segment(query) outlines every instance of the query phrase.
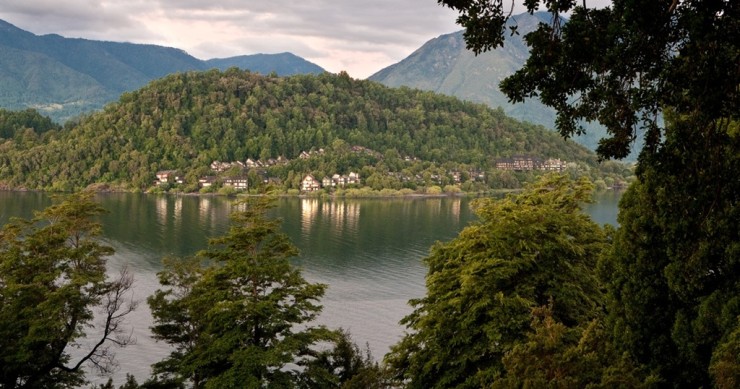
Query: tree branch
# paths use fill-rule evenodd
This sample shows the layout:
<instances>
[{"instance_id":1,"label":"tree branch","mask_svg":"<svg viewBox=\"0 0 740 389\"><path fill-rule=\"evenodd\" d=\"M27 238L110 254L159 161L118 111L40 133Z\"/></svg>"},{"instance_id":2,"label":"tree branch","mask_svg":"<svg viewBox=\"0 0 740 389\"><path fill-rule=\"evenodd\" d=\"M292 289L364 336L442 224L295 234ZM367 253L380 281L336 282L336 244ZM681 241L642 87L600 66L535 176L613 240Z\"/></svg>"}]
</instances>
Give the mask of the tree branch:
<instances>
[{"instance_id":1,"label":"tree branch","mask_svg":"<svg viewBox=\"0 0 740 389\"><path fill-rule=\"evenodd\" d=\"M120 327L125 317L137 308L138 302L133 300L133 294L129 300L126 296L133 287L133 275L129 272L127 266L121 269L119 278L110 284L110 287L104 297L104 302L102 311L105 313L105 323L102 336L92 349L72 367L63 366L63 365L58 366L61 370L69 372L77 371L84 363L89 362L93 364L102 372L108 372L110 367L113 363L113 355L109 353L109 348L102 345L109 341L121 347L124 347L135 342L132 333L126 336L113 338L110 336L120 334L121 330ZM104 363L100 363L104 359L108 361Z\"/></svg>"}]
</instances>

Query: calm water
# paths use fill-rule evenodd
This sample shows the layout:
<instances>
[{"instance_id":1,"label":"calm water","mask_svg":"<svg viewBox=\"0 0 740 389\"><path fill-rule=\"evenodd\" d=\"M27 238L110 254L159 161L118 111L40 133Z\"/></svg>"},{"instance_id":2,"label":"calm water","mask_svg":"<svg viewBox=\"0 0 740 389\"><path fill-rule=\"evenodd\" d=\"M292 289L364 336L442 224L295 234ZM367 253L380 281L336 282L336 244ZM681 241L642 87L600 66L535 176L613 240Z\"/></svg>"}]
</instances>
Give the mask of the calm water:
<instances>
[{"instance_id":1,"label":"calm water","mask_svg":"<svg viewBox=\"0 0 740 389\"><path fill-rule=\"evenodd\" d=\"M324 307L319 322L333 328L342 327L349 330L358 345L368 343L376 359L380 359L404 333L398 321L411 311L407 300L424 296L424 278L426 271L422 261L435 241L445 241L451 239L474 218L467 199L452 198L400 199L382 199L325 201L314 199L285 198L280 200L274 214L284 220L283 228L302 252L293 262L310 281L326 283L330 286L322 302ZM157 196L138 194L104 194L97 198L109 213L102 218L106 243L114 247L117 252L107 262L112 273L126 264L135 274L135 297L141 304L128 320L138 341L135 345L116 351L121 368L114 377L119 384L127 372L134 374L141 382L150 374L149 366L169 353L167 345L153 341L149 336L151 317L144 299L158 288L156 272L161 269L161 259L168 255L184 257L206 247L208 237L222 235L227 229L231 205L229 200L221 197ZM0 222L4 223L10 216L31 217L34 210L41 210L52 202L46 194L7 192L0 192ZM620 193L609 192L598 196L596 202L586 209L599 224L615 223Z\"/></svg>"}]
</instances>

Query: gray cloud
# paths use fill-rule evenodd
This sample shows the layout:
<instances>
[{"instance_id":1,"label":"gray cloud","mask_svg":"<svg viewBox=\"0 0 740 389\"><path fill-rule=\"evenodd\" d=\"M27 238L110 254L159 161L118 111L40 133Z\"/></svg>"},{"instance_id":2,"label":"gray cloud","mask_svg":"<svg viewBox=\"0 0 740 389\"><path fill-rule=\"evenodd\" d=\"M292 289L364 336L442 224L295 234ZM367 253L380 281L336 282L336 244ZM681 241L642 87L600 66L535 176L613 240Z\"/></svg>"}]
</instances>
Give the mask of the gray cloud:
<instances>
[{"instance_id":1,"label":"gray cloud","mask_svg":"<svg viewBox=\"0 0 740 389\"><path fill-rule=\"evenodd\" d=\"M158 44L180 48L201 59L259 53L273 53L289 51L315 62L331 71L347 70L354 77L364 77L402 59L429 39L461 29L454 22L457 16L454 11L438 5L436 0L270 0L66 0L62 2L51 0L4 0L0 13L0 18L36 34L55 33L70 37Z\"/></svg>"}]
</instances>

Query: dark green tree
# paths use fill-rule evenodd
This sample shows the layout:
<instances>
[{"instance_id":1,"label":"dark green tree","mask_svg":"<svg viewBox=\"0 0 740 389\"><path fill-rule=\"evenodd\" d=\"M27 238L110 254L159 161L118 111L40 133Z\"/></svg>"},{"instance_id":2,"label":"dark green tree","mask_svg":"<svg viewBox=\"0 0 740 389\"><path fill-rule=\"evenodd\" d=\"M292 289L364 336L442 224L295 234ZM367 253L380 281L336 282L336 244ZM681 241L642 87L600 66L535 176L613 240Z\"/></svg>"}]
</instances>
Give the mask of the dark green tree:
<instances>
[{"instance_id":1,"label":"dark green tree","mask_svg":"<svg viewBox=\"0 0 740 389\"><path fill-rule=\"evenodd\" d=\"M173 260L165 261L166 269L159 273L160 283L169 288L157 291L148 301L153 313L155 324L152 328L155 337L174 346L175 350L164 360L154 365L154 373L162 378L189 382L195 387L296 387L302 370L296 367L312 356L311 348L319 341L331 339L331 332L320 326L310 325L322 307L318 304L326 285L308 283L288 261L299 253L287 236L280 231L280 221L268 218L267 212L274 202L270 197L251 197L235 204L237 211L232 214L232 223L227 235L210 240L210 248L200 253L197 258L180 262Z\"/></svg>"},{"instance_id":2,"label":"dark green tree","mask_svg":"<svg viewBox=\"0 0 740 389\"><path fill-rule=\"evenodd\" d=\"M524 67L500 85L513 102L535 97L558 111L557 127L565 137L580 133L579 120L597 121L606 126L610 136L602 140L598 151L604 158L625 156L642 128L645 133L637 171L638 182L623 198L613 254L600 266L609 291L609 322L614 342L675 386L708 387L712 384L709 368L714 349L737 330L740 311L740 206L740 181L734 178L740 166L740 135L737 129L740 106L740 1L615 0L604 9L587 8L576 1L524 1L531 12L541 5L553 14L553 19L525 37L532 53ZM458 21L466 27L467 44L477 53L504 44L506 15L502 0L439 0L462 13ZM564 12L572 12L567 23L559 16Z\"/></svg>"},{"instance_id":3,"label":"dark green tree","mask_svg":"<svg viewBox=\"0 0 740 389\"><path fill-rule=\"evenodd\" d=\"M680 124L671 127L662 148L643 165L639 180L625 193L620 204L619 229L615 237L613 252L601 265L601 272L609 291L609 317L617 344L624 346L637 360L656 370L665 379L679 385L709 387L711 383L709 368L714 349L732 332L737 331L740 312L740 209L737 202L740 197L740 181L729 177L740 168L740 136L717 132L703 133ZM688 151L686 146L696 144L700 152Z\"/></svg>"},{"instance_id":4,"label":"dark green tree","mask_svg":"<svg viewBox=\"0 0 740 389\"><path fill-rule=\"evenodd\" d=\"M601 9L587 8L585 3L572 0L523 0L530 13L543 8L552 14L552 21L524 37L530 49L530 56L523 68L501 83L501 89L514 103L535 97L557 110L556 125L563 136L572 136L583 131L578 121L597 121L606 126L610 137L602 140L598 152L604 157L625 157L637 136L639 127L645 129L646 149L653 150L661 144L660 112L668 107L700 124L694 131L704 131L706 127L722 126L720 119L739 119L740 92L737 87L740 82L740 47L740 4L732 1L614 0L610 6ZM477 53L503 46L508 32L516 33L516 24L503 0L438 0L442 4L461 12L457 22L466 28L465 35L467 46ZM569 12L567 23L561 16Z\"/></svg>"},{"instance_id":5,"label":"dark green tree","mask_svg":"<svg viewBox=\"0 0 740 389\"><path fill-rule=\"evenodd\" d=\"M85 382L83 367L88 363L105 372L111 369L114 355L109 348L112 343L123 346L132 341L122 330L122 319L137 306L128 296L132 283L132 276L124 269L116 280L109 280L106 276L105 258L113 253L113 249L100 243L96 238L102 229L95 219L103 210L93 201L90 193L77 193L39 213L31 220L14 219L0 230L0 388L51 388L74 387ZM98 325L93 311L99 307L102 324ZM84 346L80 341L86 337L91 346ZM72 356L72 348L81 348L81 352L76 350Z\"/></svg>"},{"instance_id":6,"label":"dark green tree","mask_svg":"<svg viewBox=\"0 0 740 389\"><path fill-rule=\"evenodd\" d=\"M363 350L353 341L349 332L340 329L334 333L330 348L315 353L314 358L304 362L305 372L301 377L300 387L307 388L331 388L354 389L378 389L391 387L386 372L373 358L368 346Z\"/></svg>"},{"instance_id":7,"label":"dark green tree","mask_svg":"<svg viewBox=\"0 0 740 389\"><path fill-rule=\"evenodd\" d=\"M553 319L571 327L589 321L596 315L602 302L594 267L607 242L606 233L581 211L580 204L590 200L592 185L586 180L572 181L564 176L548 175L519 194L498 200L486 199L478 201L476 208L479 221L467 227L452 241L435 245L425 262L430 267L426 278L427 293L424 298L410 301L415 307L414 312L402 320L410 331L385 359L398 381L406 382L410 388L489 387L503 372L502 357L523 339L529 328L532 309L554 300L552 311Z\"/></svg>"},{"instance_id":8,"label":"dark green tree","mask_svg":"<svg viewBox=\"0 0 740 389\"><path fill-rule=\"evenodd\" d=\"M740 325L738 325L733 332L728 335L718 347L714 350L710 367L710 371L716 387L724 389L737 388L740 384Z\"/></svg>"}]
</instances>

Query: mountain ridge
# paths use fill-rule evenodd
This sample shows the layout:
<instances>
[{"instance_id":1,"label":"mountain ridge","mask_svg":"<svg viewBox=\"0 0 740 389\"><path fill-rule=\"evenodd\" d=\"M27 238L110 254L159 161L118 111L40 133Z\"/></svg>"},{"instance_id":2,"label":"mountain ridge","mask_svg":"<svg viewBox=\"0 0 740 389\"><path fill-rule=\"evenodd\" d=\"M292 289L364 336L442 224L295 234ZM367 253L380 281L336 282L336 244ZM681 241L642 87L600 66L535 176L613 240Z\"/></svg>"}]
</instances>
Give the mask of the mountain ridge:
<instances>
[{"instance_id":1,"label":"mountain ridge","mask_svg":"<svg viewBox=\"0 0 740 389\"><path fill-rule=\"evenodd\" d=\"M234 66L266 74L274 71L279 75L287 75L307 73L317 74L325 71L318 66L290 53L268 54L243 55L235 57L210 60L201 60L178 48L148 44L92 40L80 38L67 38L57 34L37 35L22 29L4 20L0 20L0 61L0 107L8 109L19 109L34 108L58 122L63 122L78 115L98 110L107 104L116 100L122 93L135 90L156 79L175 73L189 71L204 71L214 67L223 69ZM245 67L248 63L251 69Z\"/></svg>"},{"instance_id":2,"label":"mountain ridge","mask_svg":"<svg viewBox=\"0 0 740 389\"><path fill-rule=\"evenodd\" d=\"M508 36L503 47L476 55L467 49L462 30L455 32L441 35L428 41L404 59L373 74L368 79L392 87L406 86L457 97L464 100L485 104L493 108L501 107L506 114L514 118L554 129L556 114L555 110L540 103L538 99L531 98L522 103L512 104L506 95L499 90L499 83L522 67L529 56L529 50L522 38L537 27L539 23L550 23L551 15L545 12L536 12L532 14L525 13L513 16L506 26L516 26L517 33ZM574 137L574 140L594 151L599 141L605 134L605 129L597 124L585 123L586 134Z\"/></svg>"}]
</instances>

